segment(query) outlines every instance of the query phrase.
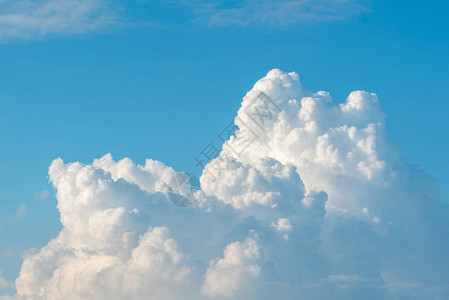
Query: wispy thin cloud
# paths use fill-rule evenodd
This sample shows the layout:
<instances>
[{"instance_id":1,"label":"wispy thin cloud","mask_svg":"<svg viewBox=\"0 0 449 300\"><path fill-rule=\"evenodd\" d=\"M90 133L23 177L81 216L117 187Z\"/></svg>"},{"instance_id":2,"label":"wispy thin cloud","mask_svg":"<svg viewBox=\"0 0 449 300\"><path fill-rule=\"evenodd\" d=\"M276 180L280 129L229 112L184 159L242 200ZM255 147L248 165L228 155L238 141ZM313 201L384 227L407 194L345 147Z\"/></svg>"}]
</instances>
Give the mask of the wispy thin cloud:
<instances>
[{"instance_id":1,"label":"wispy thin cloud","mask_svg":"<svg viewBox=\"0 0 449 300\"><path fill-rule=\"evenodd\" d=\"M29 39L37 39L55 36L67 36L79 34L83 34L104 29L108 26L116 22L116 16L107 1L99 0L44 0L40 1L20 0L0 0L0 41L5 41Z\"/></svg>"},{"instance_id":2,"label":"wispy thin cloud","mask_svg":"<svg viewBox=\"0 0 449 300\"><path fill-rule=\"evenodd\" d=\"M168 25L174 21L165 15L173 11L186 10L190 12L191 17L176 19L176 23L186 23L191 21L202 26L250 26L287 27L294 24L343 20L370 10L370 0L243 0L237 1L223 0L210 2L205 0L182 0L178 1L170 0L140 0L133 4L157 11L163 7L164 15L143 16L132 16L132 4L121 3L118 10L113 1L103 0L0 0L0 42L7 42L17 40L31 40L62 36L70 36L102 31L120 25L153 24L163 24Z\"/></svg>"},{"instance_id":3,"label":"wispy thin cloud","mask_svg":"<svg viewBox=\"0 0 449 300\"><path fill-rule=\"evenodd\" d=\"M43 190L41 191L36 193L35 198L37 201L41 201L42 202L46 201L50 194L48 190Z\"/></svg>"},{"instance_id":4,"label":"wispy thin cloud","mask_svg":"<svg viewBox=\"0 0 449 300\"><path fill-rule=\"evenodd\" d=\"M25 203L22 203L18 208L16 214L17 217L23 217L27 215L27 207Z\"/></svg>"},{"instance_id":5,"label":"wispy thin cloud","mask_svg":"<svg viewBox=\"0 0 449 300\"><path fill-rule=\"evenodd\" d=\"M297 23L334 21L343 20L370 10L370 0L282 0L278 1L270 0L249 0L233 1L225 0L223 1L209 2L202 0L188 0L182 2L190 7L194 10L198 21L204 22L212 26L222 26L235 25L239 26L260 25L275 27L283 27Z\"/></svg>"},{"instance_id":6,"label":"wispy thin cloud","mask_svg":"<svg viewBox=\"0 0 449 300\"><path fill-rule=\"evenodd\" d=\"M0 271L0 290L5 289L15 288L14 287L14 283L13 283L9 281L3 277L2 276L2 271Z\"/></svg>"}]
</instances>

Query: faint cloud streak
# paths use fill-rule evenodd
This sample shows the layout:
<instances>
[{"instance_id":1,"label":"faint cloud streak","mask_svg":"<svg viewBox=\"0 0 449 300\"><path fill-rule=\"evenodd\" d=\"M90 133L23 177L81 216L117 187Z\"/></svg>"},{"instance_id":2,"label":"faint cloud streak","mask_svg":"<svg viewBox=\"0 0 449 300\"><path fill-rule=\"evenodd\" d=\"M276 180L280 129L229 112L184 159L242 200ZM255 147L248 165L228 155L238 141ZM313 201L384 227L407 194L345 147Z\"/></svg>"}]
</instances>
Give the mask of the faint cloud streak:
<instances>
[{"instance_id":1,"label":"faint cloud streak","mask_svg":"<svg viewBox=\"0 0 449 300\"><path fill-rule=\"evenodd\" d=\"M344 20L356 15L370 11L370 0L239 0L235 1L225 0L211 2L203 0L182 0L178 1L142 0L136 2L139 12L145 5L149 11L162 12L151 16L146 13L142 15L129 13L133 11L133 4L119 4L105 0L42 0L38 1L26 0L0 0L0 42L8 42L20 40L33 40L54 37L71 36L103 31L119 25L139 25L146 24L151 26L167 24L174 22L183 23L190 21L203 26L215 27L228 26L256 26L285 28L298 23L312 23ZM170 16L180 10L188 10L190 17L181 17L170 21Z\"/></svg>"},{"instance_id":2,"label":"faint cloud streak","mask_svg":"<svg viewBox=\"0 0 449 300\"><path fill-rule=\"evenodd\" d=\"M300 23L323 22L344 20L350 17L370 11L370 0L283 0L279 1L269 0L249 0L231 1L227 0L210 3L202 0L189 0L182 2L186 5L190 6L194 11L197 17L197 21L204 22L211 26L222 26L233 25L237 26L260 25L274 27L284 27L295 24Z\"/></svg>"},{"instance_id":3,"label":"faint cloud streak","mask_svg":"<svg viewBox=\"0 0 449 300\"><path fill-rule=\"evenodd\" d=\"M25 217L27 214L27 207L25 203L24 203L20 204L20 205L17 210L17 214L16 212L17 217Z\"/></svg>"},{"instance_id":4,"label":"faint cloud streak","mask_svg":"<svg viewBox=\"0 0 449 300\"><path fill-rule=\"evenodd\" d=\"M22 40L39 39L54 36L68 36L87 33L104 29L109 25L114 24L117 18L115 14L108 3L102 0L50 0L38 1L20 0L16 1L6 0L0 0L0 41Z\"/></svg>"}]
</instances>

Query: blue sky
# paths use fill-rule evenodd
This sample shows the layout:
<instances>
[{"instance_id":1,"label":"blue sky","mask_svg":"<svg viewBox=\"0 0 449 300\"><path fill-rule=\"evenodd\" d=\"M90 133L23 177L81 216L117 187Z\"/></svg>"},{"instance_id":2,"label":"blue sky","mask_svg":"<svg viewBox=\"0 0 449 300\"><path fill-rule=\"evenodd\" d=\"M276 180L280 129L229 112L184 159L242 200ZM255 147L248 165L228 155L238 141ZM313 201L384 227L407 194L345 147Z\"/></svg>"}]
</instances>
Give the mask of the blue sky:
<instances>
[{"instance_id":1,"label":"blue sky","mask_svg":"<svg viewBox=\"0 0 449 300\"><path fill-rule=\"evenodd\" d=\"M41 247L60 230L55 197L47 178L48 167L53 159L60 157L66 162L79 161L87 163L109 152L116 159L128 157L141 164L147 158L156 159L179 170L201 174L193 159L234 118L242 98L255 82L273 68L298 72L304 87L314 91L323 90L329 91L337 103L343 101L352 90L362 90L377 93L382 107L387 114L388 135L400 145L409 162L420 165L438 180L442 199L449 199L448 154L449 150L448 115L449 20L446 15L449 3L442 1L381 1L363 2L361 7L331 7L324 14L320 9L307 13L292 14L283 9L265 19L263 15L252 15L252 6L245 8L244 1L239 1L237 14L241 19L219 13L231 5L225 1L220 6L200 9L206 5L200 1L182 1L178 2L146 1L104 2L102 8L81 20L74 19L72 24L58 19L44 28L36 29L33 24L21 26L5 22L3 17L9 13L6 5L0 6L0 234L0 265L5 277L11 280L20 272L21 252L32 247ZM31 18L42 18L26 13Z\"/></svg>"}]
</instances>

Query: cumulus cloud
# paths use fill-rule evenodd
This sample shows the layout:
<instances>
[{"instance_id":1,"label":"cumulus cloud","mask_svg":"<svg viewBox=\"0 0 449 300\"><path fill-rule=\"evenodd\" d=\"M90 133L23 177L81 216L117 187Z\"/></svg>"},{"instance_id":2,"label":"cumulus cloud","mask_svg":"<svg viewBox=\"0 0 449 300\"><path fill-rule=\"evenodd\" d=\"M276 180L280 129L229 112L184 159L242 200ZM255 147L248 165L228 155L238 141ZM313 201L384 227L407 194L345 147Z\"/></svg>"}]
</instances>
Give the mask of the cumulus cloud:
<instances>
[{"instance_id":1,"label":"cumulus cloud","mask_svg":"<svg viewBox=\"0 0 449 300\"><path fill-rule=\"evenodd\" d=\"M151 176L160 174L160 169L170 172L170 168L149 160L145 166L128 165L129 159L113 164L121 167L121 174L130 181L120 178L113 179L113 169L104 170L111 166L112 157L106 156L87 166L78 163L66 164L60 159L54 161L49 170L50 179L57 191L58 206L61 216L62 232L46 246L24 260L20 276L16 281L17 295L48 299L74 299L78 298L95 299L147 299L152 297L171 299L175 290L181 292L181 287L188 282L191 267L185 263L186 258L180 251L168 228L164 226L150 226L151 218L148 214L164 197L154 190L156 183L150 181ZM131 177L138 178L139 169L147 169L146 184L152 185L152 195L131 182ZM93 166L103 164L105 169Z\"/></svg>"},{"instance_id":2,"label":"cumulus cloud","mask_svg":"<svg viewBox=\"0 0 449 300\"><path fill-rule=\"evenodd\" d=\"M0 40L4 41L22 39L33 39L54 36L66 36L86 33L103 29L107 26L113 24L116 20L116 16L108 2L101 0L46 0L40 1L18 0L13 1L7 0L2 0L0 3Z\"/></svg>"},{"instance_id":3,"label":"cumulus cloud","mask_svg":"<svg viewBox=\"0 0 449 300\"><path fill-rule=\"evenodd\" d=\"M419 167L407 163L397 146L388 139L385 128L385 117L375 94L360 91L352 92L345 101L336 105L328 92L311 92L302 88L298 74L272 70L247 93L234 121L238 128L224 144L219 157L209 162L200 179L203 194L195 207L180 208L170 202L167 195L171 180L177 173L174 169L149 158L142 166L127 159L116 161L108 154L90 164L66 163L57 158L49 167L49 178L55 189L62 226L61 232L44 247L27 253L15 285L17 292L13 299L304 299L446 299L449 295L449 208L439 197L435 181Z\"/></svg>"},{"instance_id":4,"label":"cumulus cloud","mask_svg":"<svg viewBox=\"0 0 449 300\"><path fill-rule=\"evenodd\" d=\"M261 255L259 246L254 238L248 238L243 243L239 242L234 242L226 246L224 253L224 257L210 262L210 266L207 270L206 275L205 282L202 288L202 292L212 297L221 296L233 296L236 291L241 290L244 285L247 288L251 281L260 274L260 267L257 262Z\"/></svg>"}]
</instances>

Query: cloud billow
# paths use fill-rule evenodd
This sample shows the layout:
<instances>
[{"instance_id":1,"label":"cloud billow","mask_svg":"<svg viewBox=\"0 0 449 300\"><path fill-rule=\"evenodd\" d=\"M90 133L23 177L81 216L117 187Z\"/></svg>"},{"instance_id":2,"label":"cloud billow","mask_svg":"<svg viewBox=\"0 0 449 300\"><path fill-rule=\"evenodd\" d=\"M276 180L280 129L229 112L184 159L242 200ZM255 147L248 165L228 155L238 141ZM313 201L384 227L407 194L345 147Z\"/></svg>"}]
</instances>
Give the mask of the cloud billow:
<instances>
[{"instance_id":1,"label":"cloud billow","mask_svg":"<svg viewBox=\"0 0 449 300\"><path fill-rule=\"evenodd\" d=\"M20 299L342 299L443 299L449 297L448 206L440 200L434 179L418 167L407 163L397 146L388 139L385 128L385 117L375 94L360 91L352 92L344 103L336 105L327 91L314 93L304 90L296 73L286 73L275 69L259 80L244 98L235 120L238 129L223 145L221 155L207 164L200 179L203 192L197 204L189 208L176 207L167 197L167 188L176 171L160 162L148 159L144 165L136 165L129 158L117 162L108 154L90 164L66 163L57 158L49 168L50 180L56 190L62 226L61 232L44 247L27 255L15 284L18 294L5 298Z\"/></svg>"}]
</instances>

